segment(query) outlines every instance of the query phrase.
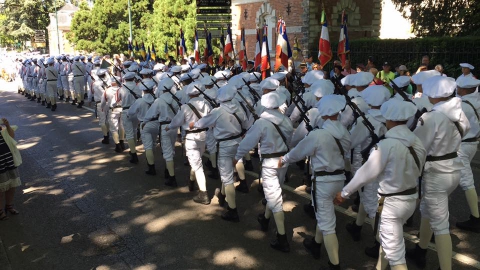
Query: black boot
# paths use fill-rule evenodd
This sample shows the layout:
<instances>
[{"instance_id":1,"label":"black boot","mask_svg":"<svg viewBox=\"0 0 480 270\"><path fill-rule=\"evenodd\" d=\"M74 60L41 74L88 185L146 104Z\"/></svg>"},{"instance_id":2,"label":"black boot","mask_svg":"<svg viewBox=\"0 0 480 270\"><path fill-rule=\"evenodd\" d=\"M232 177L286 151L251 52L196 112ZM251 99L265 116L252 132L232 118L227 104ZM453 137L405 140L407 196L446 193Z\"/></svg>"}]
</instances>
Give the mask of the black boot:
<instances>
[{"instance_id":1,"label":"black boot","mask_svg":"<svg viewBox=\"0 0 480 270\"><path fill-rule=\"evenodd\" d=\"M54 104L53 106L52 104L51 111L56 111L57 105L58 104Z\"/></svg>"},{"instance_id":2,"label":"black boot","mask_svg":"<svg viewBox=\"0 0 480 270\"><path fill-rule=\"evenodd\" d=\"M479 233L480 231L480 218L475 217L472 215L471 214L469 220L462 222L458 222L456 223L456 227L460 229L474 232Z\"/></svg>"},{"instance_id":3,"label":"black boot","mask_svg":"<svg viewBox=\"0 0 480 270\"><path fill-rule=\"evenodd\" d=\"M329 261L328 263L329 267L330 270L340 270L341 268L340 269L340 264L334 265Z\"/></svg>"},{"instance_id":4,"label":"black boot","mask_svg":"<svg viewBox=\"0 0 480 270\"><path fill-rule=\"evenodd\" d=\"M30 102L31 101L35 101L36 99L35 95L31 96Z\"/></svg>"},{"instance_id":5,"label":"black boot","mask_svg":"<svg viewBox=\"0 0 480 270\"><path fill-rule=\"evenodd\" d=\"M313 219L316 219L315 212L314 206L313 208L311 201L310 203L304 205L303 208L306 214Z\"/></svg>"},{"instance_id":6,"label":"black boot","mask_svg":"<svg viewBox=\"0 0 480 270\"><path fill-rule=\"evenodd\" d=\"M170 176L169 172L167 168L165 168L164 173L164 178L167 179L168 179L169 175Z\"/></svg>"},{"instance_id":7,"label":"black boot","mask_svg":"<svg viewBox=\"0 0 480 270\"><path fill-rule=\"evenodd\" d=\"M215 191L215 195L218 199L219 205L223 207L225 205L226 199L226 195L224 195L222 194L220 189L218 187Z\"/></svg>"},{"instance_id":8,"label":"black boot","mask_svg":"<svg viewBox=\"0 0 480 270\"><path fill-rule=\"evenodd\" d=\"M361 232L362 226L360 226L356 225L356 221L354 220L353 222L349 223L346 225L346 229L350 234L355 242L361 241L360 240L361 236Z\"/></svg>"},{"instance_id":9,"label":"black boot","mask_svg":"<svg viewBox=\"0 0 480 270\"><path fill-rule=\"evenodd\" d=\"M47 107L47 109L51 108L51 103L47 103L46 109Z\"/></svg>"},{"instance_id":10,"label":"black boot","mask_svg":"<svg viewBox=\"0 0 480 270\"><path fill-rule=\"evenodd\" d=\"M259 184L257 188L257 190L263 197L264 195L263 185L261 184Z\"/></svg>"},{"instance_id":11,"label":"black boot","mask_svg":"<svg viewBox=\"0 0 480 270\"><path fill-rule=\"evenodd\" d=\"M37 103L41 103L41 98L39 98L41 97L37 98Z\"/></svg>"},{"instance_id":12,"label":"black boot","mask_svg":"<svg viewBox=\"0 0 480 270\"><path fill-rule=\"evenodd\" d=\"M131 160L130 158L129 162L134 164L138 164L138 162L139 162L137 153L130 153L131 157Z\"/></svg>"},{"instance_id":13,"label":"black boot","mask_svg":"<svg viewBox=\"0 0 480 270\"><path fill-rule=\"evenodd\" d=\"M63 101L64 97L62 94L59 98L59 100Z\"/></svg>"},{"instance_id":14,"label":"black boot","mask_svg":"<svg viewBox=\"0 0 480 270\"><path fill-rule=\"evenodd\" d=\"M253 165L251 160L245 160L244 162L244 166L245 170L249 171L253 171L254 170Z\"/></svg>"},{"instance_id":15,"label":"black boot","mask_svg":"<svg viewBox=\"0 0 480 270\"><path fill-rule=\"evenodd\" d=\"M303 171L305 168L305 160L301 160L297 162L296 161L296 165L297 165L299 169Z\"/></svg>"},{"instance_id":16,"label":"black boot","mask_svg":"<svg viewBox=\"0 0 480 270\"><path fill-rule=\"evenodd\" d=\"M126 148L125 145L124 140L119 140L119 143L122 150L123 152Z\"/></svg>"},{"instance_id":17,"label":"black boot","mask_svg":"<svg viewBox=\"0 0 480 270\"><path fill-rule=\"evenodd\" d=\"M211 171L214 169L211 161L210 160L209 158L205 163L205 167Z\"/></svg>"},{"instance_id":18,"label":"black boot","mask_svg":"<svg viewBox=\"0 0 480 270\"><path fill-rule=\"evenodd\" d=\"M374 245L373 247L365 248L365 254L370 257L376 259L378 259L379 255L380 244L379 242L375 240Z\"/></svg>"},{"instance_id":19,"label":"black boot","mask_svg":"<svg viewBox=\"0 0 480 270\"><path fill-rule=\"evenodd\" d=\"M82 108L84 104L84 101L83 100L79 102L77 106L77 108Z\"/></svg>"},{"instance_id":20,"label":"black boot","mask_svg":"<svg viewBox=\"0 0 480 270\"><path fill-rule=\"evenodd\" d=\"M417 266L422 269L425 268L426 264L426 257L427 249L422 249L417 243L414 249L410 249L406 251L406 258L410 259L410 260L414 261Z\"/></svg>"},{"instance_id":21,"label":"black boot","mask_svg":"<svg viewBox=\"0 0 480 270\"><path fill-rule=\"evenodd\" d=\"M210 178L214 179L218 179L220 178L218 169L217 168L213 168L211 172L208 176Z\"/></svg>"},{"instance_id":22,"label":"black boot","mask_svg":"<svg viewBox=\"0 0 480 270\"><path fill-rule=\"evenodd\" d=\"M187 157L185 155L183 163L185 167L186 166L189 166L190 165Z\"/></svg>"},{"instance_id":23,"label":"black boot","mask_svg":"<svg viewBox=\"0 0 480 270\"><path fill-rule=\"evenodd\" d=\"M286 253L290 251L290 249L286 234L282 235L277 233L277 235L276 239L275 239L270 242L270 246L275 249Z\"/></svg>"},{"instance_id":24,"label":"black boot","mask_svg":"<svg viewBox=\"0 0 480 270\"><path fill-rule=\"evenodd\" d=\"M210 197L209 199L207 191L199 191L198 195L193 198L193 201L200 204L209 205L210 203Z\"/></svg>"},{"instance_id":25,"label":"black boot","mask_svg":"<svg viewBox=\"0 0 480 270\"><path fill-rule=\"evenodd\" d=\"M42 106L45 106L45 101L44 99L41 103Z\"/></svg>"},{"instance_id":26,"label":"black boot","mask_svg":"<svg viewBox=\"0 0 480 270\"><path fill-rule=\"evenodd\" d=\"M239 222L239 218L238 213L236 208L234 209L229 208L231 207L227 207L227 212L223 213L221 216L222 219L228 221L235 222Z\"/></svg>"},{"instance_id":27,"label":"black boot","mask_svg":"<svg viewBox=\"0 0 480 270\"><path fill-rule=\"evenodd\" d=\"M173 187L177 187L178 185L176 179L176 177L174 176L167 176L169 177L165 179L167 179L164 184L167 186Z\"/></svg>"},{"instance_id":28,"label":"black boot","mask_svg":"<svg viewBox=\"0 0 480 270\"><path fill-rule=\"evenodd\" d=\"M236 191L244 193L248 193L249 191L249 189L246 179L238 181L241 183L235 188L236 190Z\"/></svg>"},{"instance_id":29,"label":"black boot","mask_svg":"<svg viewBox=\"0 0 480 270\"><path fill-rule=\"evenodd\" d=\"M73 99L72 103L70 104L73 105L77 105L77 99Z\"/></svg>"},{"instance_id":30,"label":"black boot","mask_svg":"<svg viewBox=\"0 0 480 270\"><path fill-rule=\"evenodd\" d=\"M114 151L118 153L122 153L123 151L120 145L121 144L116 144L115 149Z\"/></svg>"},{"instance_id":31,"label":"black boot","mask_svg":"<svg viewBox=\"0 0 480 270\"><path fill-rule=\"evenodd\" d=\"M84 93L84 99L87 99L88 98L88 94L86 93Z\"/></svg>"},{"instance_id":32,"label":"black boot","mask_svg":"<svg viewBox=\"0 0 480 270\"><path fill-rule=\"evenodd\" d=\"M197 182L194 180L195 181L189 180L189 182L188 187L190 192L191 192L199 190Z\"/></svg>"},{"instance_id":33,"label":"black boot","mask_svg":"<svg viewBox=\"0 0 480 270\"><path fill-rule=\"evenodd\" d=\"M68 97L65 99L66 100L64 101L68 103L70 101L70 97Z\"/></svg>"},{"instance_id":34,"label":"black boot","mask_svg":"<svg viewBox=\"0 0 480 270\"><path fill-rule=\"evenodd\" d=\"M269 223L270 219L265 218L265 214L263 213L262 213L258 215L257 220L261 226L260 229L265 232L268 231Z\"/></svg>"},{"instance_id":35,"label":"black boot","mask_svg":"<svg viewBox=\"0 0 480 270\"><path fill-rule=\"evenodd\" d=\"M155 166L153 163L152 165L147 162L148 168L149 169L145 171L146 174L151 175L156 175L156 171Z\"/></svg>"},{"instance_id":36,"label":"black boot","mask_svg":"<svg viewBox=\"0 0 480 270\"><path fill-rule=\"evenodd\" d=\"M314 258L315 259L320 259L321 251L321 244L320 244L316 242L314 237L310 238L305 238L303 242L304 247L309 251Z\"/></svg>"},{"instance_id":37,"label":"black boot","mask_svg":"<svg viewBox=\"0 0 480 270\"><path fill-rule=\"evenodd\" d=\"M101 142L103 143L101 144L109 144L109 136L104 136L104 138Z\"/></svg>"}]
</instances>

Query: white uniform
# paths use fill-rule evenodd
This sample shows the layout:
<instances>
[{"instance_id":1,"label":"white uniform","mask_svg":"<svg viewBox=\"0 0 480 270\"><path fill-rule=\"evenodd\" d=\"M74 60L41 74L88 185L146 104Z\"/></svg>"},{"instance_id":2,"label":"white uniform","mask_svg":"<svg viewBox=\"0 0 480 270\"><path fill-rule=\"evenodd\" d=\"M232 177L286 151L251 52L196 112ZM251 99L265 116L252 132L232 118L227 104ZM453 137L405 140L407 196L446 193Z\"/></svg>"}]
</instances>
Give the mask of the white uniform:
<instances>
[{"instance_id":1,"label":"white uniform","mask_svg":"<svg viewBox=\"0 0 480 270\"><path fill-rule=\"evenodd\" d=\"M338 121L326 120L321 129L316 129L309 133L304 139L299 142L297 146L284 156L283 161L286 163L292 163L301 160L306 156L311 156L311 165L316 176L312 191L313 205L316 210L317 225L323 235L335 234L336 221L335 212L333 201L337 193L340 192L346 179L344 171L345 167L345 156L349 153L350 145L350 135L344 126Z\"/></svg>"},{"instance_id":2,"label":"white uniform","mask_svg":"<svg viewBox=\"0 0 480 270\"><path fill-rule=\"evenodd\" d=\"M357 121L357 123L352 127L351 134L352 141L351 146L354 151L352 163L352 174L354 175L357 170L362 166L363 162L361 151L365 149L370 145L371 141L370 135L368 130L362 121ZM361 203L362 203L366 212L370 218L374 218L378 207L378 200L377 195L378 185L378 181L373 181L373 182L366 184L361 191L359 191ZM378 109L370 109L366 116L375 129L375 133L379 138L384 135L387 131L385 124L386 120Z\"/></svg>"},{"instance_id":3,"label":"white uniform","mask_svg":"<svg viewBox=\"0 0 480 270\"><path fill-rule=\"evenodd\" d=\"M449 229L448 196L458 185L460 178L460 171L464 168L460 158L456 157L459 149L462 137L454 122L457 122L464 134L470 131L470 125L467 118L461 109L461 100L457 97L450 100L438 103L433 106L433 110L424 114L420 119L414 132L422 142L426 150L428 155L423 174L423 179L421 183L423 196L421 202L420 208L423 218L429 219L435 235L449 234ZM428 161L432 158L438 158L438 161ZM441 157L445 155L452 155L449 157Z\"/></svg>"},{"instance_id":4,"label":"white uniform","mask_svg":"<svg viewBox=\"0 0 480 270\"><path fill-rule=\"evenodd\" d=\"M123 124L121 120L121 110L122 112L121 102L120 98L118 94L119 86L112 86L107 88L102 96L101 101L101 105L102 111L108 113L108 118L109 128L110 132L115 140L120 131L123 130ZM115 141L115 145L119 143L120 141Z\"/></svg>"},{"instance_id":5,"label":"white uniform","mask_svg":"<svg viewBox=\"0 0 480 270\"><path fill-rule=\"evenodd\" d=\"M91 89L93 100L95 103L95 110L96 110L99 121L99 125L102 126L107 125L107 116L109 112L109 110L102 110L101 104L102 98L104 95L105 90L103 86L103 82L99 80L96 80L92 85L92 89Z\"/></svg>"},{"instance_id":6,"label":"white uniform","mask_svg":"<svg viewBox=\"0 0 480 270\"><path fill-rule=\"evenodd\" d=\"M293 132L293 127L290 119L278 111L269 109L264 111L259 118L248 131L238 148L235 159L239 160L244 156L260 142L260 147L259 152L262 152L262 184L268 208L274 213L283 211L283 200L281 194L281 184L283 184L288 165L284 165L282 168L278 168L279 157L288 152L288 148ZM285 138L285 142L273 124L277 125Z\"/></svg>"},{"instance_id":7,"label":"white uniform","mask_svg":"<svg viewBox=\"0 0 480 270\"><path fill-rule=\"evenodd\" d=\"M48 66L45 71L47 80L46 81L46 85L47 89L46 94L47 97L52 104L56 104L57 91L57 87L58 77L59 77L58 72L55 68L54 66Z\"/></svg>"},{"instance_id":8,"label":"white uniform","mask_svg":"<svg viewBox=\"0 0 480 270\"><path fill-rule=\"evenodd\" d=\"M378 194L393 194L410 190L411 195L406 195L386 196L383 205L383 210L381 214L380 225L380 239L382 247L390 266L406 264L405 255L405 247L403 235L403 225L406 221L413 213L416 207L416 200L418 196L416 189L417 184L416 181L419 176L426 157L426 151L421 142L408 128L406 125L400 125L389 130L385 135L386 139L382 140L373 148L367 161L357 172L351 181L343 188L342 197L348 197L355 192L368 183L375 181L379 181ZM407 147L412 147L418 158L419 164L417 165L413 156Z\"/></svg>"},{"instance_id":9,"label":"white uniform","mask_svg":"<svg viewBox=\"0 0 480 270\"><path fill-rule=\"evenodd\" d=\"M79 102L83 100L83 98L85 87L85 66L82 62L76 61L71 65L71 70L73 74L73 84L76 97L78 99L78 103Z\"/></svg>"},{"instance_id":10,"label":"white uniform","mask_svg":"<svg viewBox=\"0 0 480 270\"><path fill-rule=\"evenodd\" d=\"M348 96L351 98L352 102L356 104L361 111L365 113L370 109L368 105L362 97L360 92L354 88L353 88L348 91ZM340 120L343 125L347 127L351 127L353 125L356 120L354 116L354 114L352 110L349 106L346 106L344 111L341 113L341 117Z\"/></svg>"},{"instance_id":11,"label":"white uniform","mask_svg":"<svg viewBox=\"0 0 480 270\"><path fill-rule=\"evenodd\" d=\"M54 66L55 71L57 75L57 81L56 85L57 89L57 93L59 97L63 96L63 89L61 77L60 71L61 69L61 63L59 61L55 61Z\"/></svg>"},{"instance_id":12,"label":"white uniform","mask_svg":"<svg viewBox=\"0 0 480 270\"><path fill-rule=\"evenodd\" d=\"M188 103L182 106L171 122L168 127L170 129L176 129L180 127L186 132L185 139L186 154L188 158L191 168L195 174L196 179L199 186L200 191L206 191L206 187L205 176L202 163L202 156L205 150L206 130L200 129L189 130L189 122L196 122L200 119L189 106L189 104L195 108L200 116L203 117L211 111L210 105L202 97L195 97L190 99Z\"/></svg>"},{"instance_id":13,"label":"white uniform","mask_svg":"<svg viewBox=\"0 0 480 270\"><path fill-rule=\"evenodd\" d=\"M212 129L212 133L216 142L216 149L218 164L217 164L222 182L225 186L234 183L233 175L234 169L232 162L235 156L239 144L241 140L242 130L247 130L247 119L245 114L235 102L230 101L221 103L220 106L214 109L207 115L195 123L194 128L208 128Z\"/></svg>"},{"instance_id":14,"label":"white uniform","mask_svg":"<svg viewBox=\"0 0 480 270\"><path fill-rule=\"evenodd\" d=\"M64 62L63 60L60 66L60 70L61 82L63 89L65 98L67 98L71 97L69 81L68 80L68 75L70 72L70 64L66 59Z\"/></svg>"},{"instance_id":15,"label":"white uniform","mask_svg":"<svg viewBox=\"0 0 480 270\"><path fill-rule=\"evenodd\" d=\"M157 133L160 132L160 138L163 156L166 161L173 161L175 153L175 145L177 134L177 129L171 129L167 131L165 129L175 116L179 109L178 103L174 101L171 94L165 91L160 97L156 99L152 106L150 107L145 116L146 119L153 119L152 127L154 125L157 129Z\"/></svg>"},{"instance_id":16,"label":"white uniform","mask_svg":"<svg viewBox=\"0 0 480 270\"><path fill-rule=\"evenodd\" d=\"M146 123L141 129L141 136L143 145L145 150L154 150L156 142L156 137L158 134L158 125L155 125L154 122L149 122L146 116L147 112L154 102L156 100L152 94L144 94L142 98L137 99L129 109L127 115L129 119L137 119L141 123Z\"/></svg>"},{"instance_id":17,"label":"white uniform","mask_svg":"<svg viewBox=\"0 0 480 270\"><path fill-rule=\"evenodd\" d=\"M135 138L136 132L135 132L138 125L138 118L131 118L127 117L128 111L133 104L138 99L142 97L142 92L137 86L135 82L131 81L126 81L122 86L119 91L119 95L121 100L122 112L122 118L123 126L125 130L125 136L126 140L133 139ZM136 97L130 92L131 91L135 93Z\"/></svg>"},{"instance_id":18,"label":"white uniform","mask_svg":"<svg viewBox=\"0 0 480 270\"><path fill-rule=\"evenodd\" d=\"M479 118L478 120L480 109L480 97L478 92L474 92L474 93L462 96L462 109L469 121L470 125L470 131L463 136L458 155L464 166L461 170L460 186L461 186L463 190L475 189L473 173L471 168L470 163L475 155L478 147L478 140L477 140L480 136L480 131Z\"/></svg>"}]
</instances>

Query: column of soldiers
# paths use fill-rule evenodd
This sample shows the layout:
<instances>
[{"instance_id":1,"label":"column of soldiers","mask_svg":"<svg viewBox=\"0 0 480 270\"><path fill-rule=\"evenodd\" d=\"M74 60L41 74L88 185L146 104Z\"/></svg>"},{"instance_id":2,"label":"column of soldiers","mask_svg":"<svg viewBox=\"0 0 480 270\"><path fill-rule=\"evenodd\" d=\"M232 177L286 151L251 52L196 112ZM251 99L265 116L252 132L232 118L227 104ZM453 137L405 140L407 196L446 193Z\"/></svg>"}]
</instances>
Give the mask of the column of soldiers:
<instances>
[{"instance_id":1,"label":"column of soldiers","mask_svg":"<svg viewBox=\"0 0 480 270\"><path fill-rule=\"evenodd\" d=\"M305 209L313 214L317 221L314 236L304 240L303 244L315 259L319 259L322 245L327 249L329 269L341 269L334 205L358 193L360 203L357 218L345 228L355 241L360 241L362 228L367 217L373 220L375 246L366 250L367 255L378 259L375 269L407 269L407 258L421 268L425 268L427 247L434 233L440 270L452 270L452 244L449 232L448 196L459 184L464 189L471 215L469 220L455 224L460 229L480 232L480 220L477 195L470 163L476 153L480 131L479 119L480 99L477 89L480 81L467 72L456 80L442 75L436 71L422 71L411 77L401 76L392 81L393 96L387 86L371 85L373 74L366 72L348 75L337 86L324 78L322 71L313 70L296 79L296 73L278 72L263 80L260 73L225 70L209 73L208 64L171 65L126 61L114 72L109 68L100 68L100 59L69 58L64 56L56 58L25 60L20 70L25 96L56 110L56 99L70 101L80 109L84 104L85 90L88 103L93 103L103 135L102 144L109 144L111 135L115 145L115 152L121 153L128 148L131 163L138 164L137 143L141 137L147 163L146 175L156 176L159 163L154 154L159 143L165 161L164 184L170 187L178 187L174 169L175 143L179 136L182 147L181 153L190 169L188 187L196 203L207 205L211 203L206 184L207 178L221 178L221 185L214 191L219 204L227 208L220 218L233 222L240 222L236 192L250 192L244 169L251 170L251 153L258 152L260 159L261 190L264 195L265 210L257 216L261 231L268 231L273 217L277 234L270 244L276 251L289 252L283 209L282 190L289 164L307 164L306 170L311 186L312 202ZM421 214L420 241L413 250L406 251L403 236L403 226L419 206ZM417 87L417 93L410 95L404 91L412 81ZM209 153L208 167L203 165L202 158L207 149ZM462 68L470 70L475 67L461 63ZM203 167L211 169L211 175L206 175ZM302 83L301 87L294 87L293 81Z\"/></svg>"}]
</instances>

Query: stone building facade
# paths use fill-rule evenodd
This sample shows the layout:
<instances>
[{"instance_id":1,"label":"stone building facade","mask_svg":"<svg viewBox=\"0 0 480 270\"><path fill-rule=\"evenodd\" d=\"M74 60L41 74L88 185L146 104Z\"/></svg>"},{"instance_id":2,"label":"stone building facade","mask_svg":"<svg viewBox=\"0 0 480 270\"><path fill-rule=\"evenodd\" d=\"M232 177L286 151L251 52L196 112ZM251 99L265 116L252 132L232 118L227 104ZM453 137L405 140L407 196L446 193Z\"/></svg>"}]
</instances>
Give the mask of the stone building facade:
<instances>
[{"instance_id":1,"label":"stone building facade","mask_svg":"<svg viewBox=\"0 0 480 270\"><path fill-rule=\"evenodd\" d=\"M70 44L66 37L67 33L71 30L71 23L74 14L79 8L72 4L66 3L62 8L58 10L58 14L54 13L49 13L50 19L50 23L47 28L49 35L49 51L51 55L66 54L75 54L74 45ZM57 29L57 14L58 16L58 32Z\"/></svg>"},{"instance_id":2,"label":"stone building facade","mask_svg":"<svg viewBox=\"0 0 480 270\"><path fill-rule=\"evenodd\" d=\"M309 52L316 56L318 52L318 43L321 29L320 20L323 6L325 9L329 30L330 41L335 44L339 38L342 10L348 15L348 31L350 39L366 37L378 37L380 33L381 11L381 0L260 0L232 0L232 22L233 38L237 44L240 38L240 28L245 27L247 54L250 60L255 53L256 35L256 29L262 29L266 23L268 29L267 34L271 58L274 59L276 42L277 41L276 26L278 20L281 16L286 22L288 36L291 46L293 46L294 37L297 37L301 50L305 53Z\"/></svg>"}]
</instances>

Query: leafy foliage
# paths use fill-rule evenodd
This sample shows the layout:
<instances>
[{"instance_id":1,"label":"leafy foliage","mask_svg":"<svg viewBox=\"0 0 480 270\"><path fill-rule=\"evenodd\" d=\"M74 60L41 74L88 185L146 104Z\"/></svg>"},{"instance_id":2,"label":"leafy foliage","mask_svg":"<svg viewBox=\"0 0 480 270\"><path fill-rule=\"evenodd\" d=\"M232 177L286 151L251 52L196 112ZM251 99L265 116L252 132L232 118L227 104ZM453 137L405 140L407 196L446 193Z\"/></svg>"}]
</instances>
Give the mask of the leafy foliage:
<instances>
[{"instance_id":1,"label":"leafy foliage","mask_svg":"<svg viewBox=\"0 0 480 270\"><path fill-rule=\"evenodd\" d=\"M480 36L480 1L476 0L439 0L435 1L427 0L393 0L393 2L402 13L405 18L411 19L415 34L420 37L429 36L464 36L471 35Z\"/></svg>"}]
</instances>

